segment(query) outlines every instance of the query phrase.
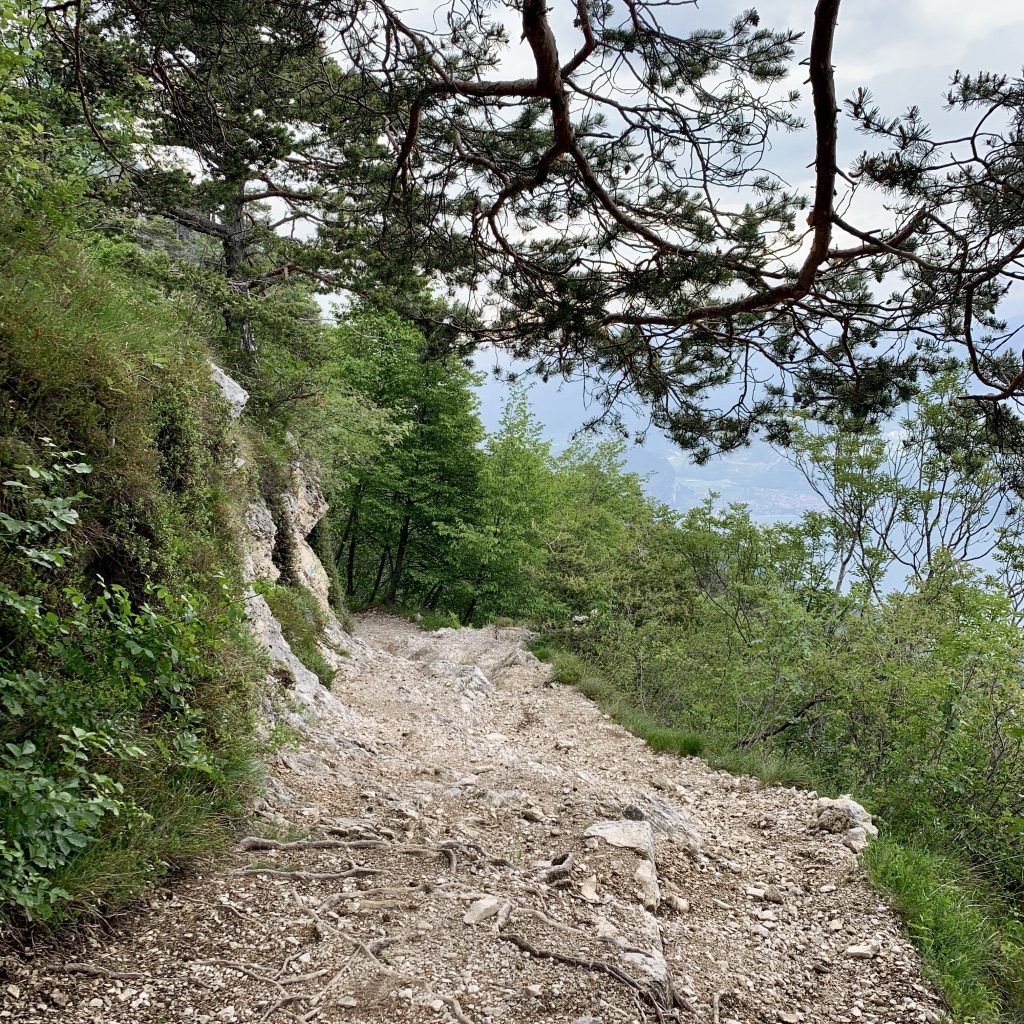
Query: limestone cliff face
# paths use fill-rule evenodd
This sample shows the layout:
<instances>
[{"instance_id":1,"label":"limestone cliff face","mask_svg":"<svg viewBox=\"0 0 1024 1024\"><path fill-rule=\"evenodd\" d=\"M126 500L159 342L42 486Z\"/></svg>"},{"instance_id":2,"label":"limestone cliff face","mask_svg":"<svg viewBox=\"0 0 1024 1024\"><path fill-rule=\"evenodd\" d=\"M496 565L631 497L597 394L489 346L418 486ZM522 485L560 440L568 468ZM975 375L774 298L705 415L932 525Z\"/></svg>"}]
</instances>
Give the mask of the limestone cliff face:
<instances>
[{"instance_id":1,"label":"limestone cliff face","mask_svg":"<svg viewBox=\"0 0 1024 1024\"><path fill-rule=\"evenodd\" d=\"M281 497L280 505L285 527L290 533L287 549L292 558L291 574L295 581L304 586L313 594L324 611L331 614L329 599L329 577L321 562L309 544L307 538L326 513L328 505L316 481L305 470L301 462L297 459L292 463L288 488Z\"/></svg>"},{"instance_id":2,"label":"limestone cliff face","mask_svg":"<svg viewBox=\"0 0 1024 1024\"><path fill-rule=\"evenodd\" d=\"M346 656L341 651L350 651L362 645L344 630L329 603L329 576L307 540L310 534L329 508L316 480L297 455L290 467L287 489L274 502L278 510L277 522L265 500L260 496L247 507L244 518L243 555L243 577L248 586L245 597L247 612L253 636L269 657L271 664L271 683L284 687L288 696L306 711L340 710L340 705L329 689L329 680L321 680L294 653L268 603L251 585L258 580L279 581L283 570L275 560L275 551L285 551L290 562L286 569L289 580L309 589L326 616L325 643L319 645L321 654L332 669L341 668ZM249 397L244 389L215 365L211 376L230 406L232 417L238 419ZM285 544L278 544L278 530L288 531Z\"/></svg>"}]
</instances>

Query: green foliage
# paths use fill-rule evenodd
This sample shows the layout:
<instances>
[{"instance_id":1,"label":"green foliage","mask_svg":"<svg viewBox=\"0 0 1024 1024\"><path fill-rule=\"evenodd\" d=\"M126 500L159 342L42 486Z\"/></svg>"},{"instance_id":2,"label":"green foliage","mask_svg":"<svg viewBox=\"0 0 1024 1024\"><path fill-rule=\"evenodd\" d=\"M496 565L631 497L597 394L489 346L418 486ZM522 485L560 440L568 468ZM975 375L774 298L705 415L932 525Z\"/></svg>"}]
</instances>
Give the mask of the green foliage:
<instances>
[{"instance_id":1,"label":"green foliage","mask_svg":"<svg viewBox=\"0 0 1024 1024\"><path fill-rule=\"evenodd\" d=\"M198 337L209 330L209 314L183 294L170 301L136 271L123 246L77 232L66 208L38 203L22 211L0 206L0 393L0 634L0 821L0 914L7 921L59 922L79 914L117 907L184 860L226 841L255 777L252 682L264 674L243 624L238 595L237 529L251 480L233 466L239 450L223 403L209 378L209 353Z\"/></svg>"},{"instance_id":2,"label":"green foliage","mask_svg":"<svg viewBox=\"0 0 1024 1024\"><path fill-rule=\"evenodd\" d=\"M36 437L47 436L61 449L86 452L94 471L79 483L87 498L80 504L80 531L91 543L78 546L72 570L90 577L97 574L131 587L148 574L167 582L206 587L218 573L236 577L238 509L250 486L245 474L232 471L237 452L222 401L209 378L209 356L197 333L209 324L203 312L182 299L172 303L125 274L104 244L39 233L37 227L0 210L0 255L7 268L0 282L0 380L7 400L0 407L0 460L12 463L38 461Z\"/></svg>"},{"instance_id":3,"label":"green foliage","mask_svg":"<svg viewBox=\"0 0 1024 1024\"><path fill-rule=\"evenodd\" d=\"M471 608L474 588L465 566L463 538L479 516L482 456L477 445L484 439L472 387L476 378L458 358L436 351L424 335L393 315L363 309L355 311L335 332L334 342L345 361L346 381L361 394L363 404L380 412L390 424L391 447L386 459L366 460L336 499L331 529L337 545L336 562L345 566L346 597L357 605L423 605L428 611Z\"/></svg>"},{"instance_id":4,"label":"green foliage","mask_svg":"<svg viewBox=\"0 0 1024 1024\"><path fill-rule=\"evenodd\" d=\"M163 777L166 789L185 787L193 794L193 827L207 827L217 815L234 805L239 764L245 764L248 696L244 679L221 662L225 648L243 649L241 609L225 597L217 608L195 593L175 593L145 580L142 602L134 601L123 586L102 584L90 595L68 586L57 596L45 585L71 551L52 547L51 537L66 534L79 521L75 503L85 495L66 493L66 484L92 467L51 446L49 464L19 466L19 477L6 482L0 524L0 557L4 576L5 618L20 641L0 652L0 819L5 823L0 842L0 915L44 922L66 916L80 900L110 904L126 895L111 883L101 884L104 863L125 861L128 850L142 844L148 866L133 864L132 889L145 877L160 873L179 850L153 824L155 810L165 810L166 799L150 800L140 788L142 778Z\"/></svg>"},{"instance_id":5,"label":"green foliage","mask_svg":"<svg viewBox=\"0 0 1024 1024\"><path fill-rule=\"evenodd\" d=\"M325 658L320 648L327 645L325 630L327 622L326 615L313 594L306 587L257 581L254 589L264 597L281 626L283 635L300 661L318 677L324 686L329 687L335 674Z\"/></svg>"},{"instance_id":6,"label":"green foliage","mask_svg":"<svg viewBox=\"0 0 1024 1024\"><path fill-rule=\"evenodd\" d=\"M954 860L910 844L902 843L883 836L871 844L864 857L873 879L903 917L937 983L943 991L957 1019L983 1024L1024 1021L1024 923L1005 900L994 897Z\"/></svg>"}]
</instances>

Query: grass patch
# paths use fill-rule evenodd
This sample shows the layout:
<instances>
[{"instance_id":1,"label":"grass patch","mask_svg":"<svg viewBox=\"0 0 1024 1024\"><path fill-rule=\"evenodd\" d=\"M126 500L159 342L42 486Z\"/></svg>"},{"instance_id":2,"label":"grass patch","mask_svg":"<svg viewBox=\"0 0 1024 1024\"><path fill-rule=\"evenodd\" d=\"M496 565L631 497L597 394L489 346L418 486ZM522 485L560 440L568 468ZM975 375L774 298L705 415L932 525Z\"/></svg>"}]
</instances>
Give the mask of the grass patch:
<instances>
[{"instance_id":1,"label":"grass patch","mask_svg":"<svg viewBox=\"0 0 1024 1024\"><path fill-rule=\"evenodd\" d=\"M106 832L54 877L54 884L68 893L56 922L116 911L145 894L152 884L197 858L214 855L230 843L237 833L238 824L262 778L261 765L251 744L243 740L238 743L229 761L220 765L216 782L189 771L142 771L126 784L126 796L146 814L132 814L129 821L112 819Z\"/></svg>"},{"instance_id":2,"label":"grass patch","mask_svg":"<svg viewBox=\"0 0 1024 1024\"><path fill-rule=\"evenodd\" d=\"M556 681L564 685L578 685L585 676L585 667L582 661L572 653L562 650L557 650L551 662L554 676Z\"/></svg>"},{"instance_id":3,"label":"grass patch","mask_svg":"<svg viewBox=\"0 0 1024 1024\"><path fill-rule=\"evenodd\" d=\"M320 678L322 685L330 686L336 673L327 662L320 649L320 645L325 643L327 619L323 610L312 593L304 587L257 581L254 588L264 597L281 626L283 635L300 661Z\"/></svg>"},{"instance_id":4,"label":"grass patch","mask_svg":"<svg viewBox=\"0 0 1024 1024\"><path fill-rule=\"evenodd\" d=\"M872 879L904 921L927 966L934 983L942 989L955 1019L983 1024L1020 1024L1024 1019L1024 925L1017 914L985 889L966 867L951 859L883 836L869 846L864 859Z\"/></svg>"},{"instance_id":5,"label":"grass patch","mask_svg":"<svg viewBox=\"0 0 1024 1024\"><path fill-rule=\"evenodd\" d=\"M554 656L554 652L549 642L539 638L535 638L527 644L528 649L542 662L549 663Z\"/></svg>"}]
</instances>

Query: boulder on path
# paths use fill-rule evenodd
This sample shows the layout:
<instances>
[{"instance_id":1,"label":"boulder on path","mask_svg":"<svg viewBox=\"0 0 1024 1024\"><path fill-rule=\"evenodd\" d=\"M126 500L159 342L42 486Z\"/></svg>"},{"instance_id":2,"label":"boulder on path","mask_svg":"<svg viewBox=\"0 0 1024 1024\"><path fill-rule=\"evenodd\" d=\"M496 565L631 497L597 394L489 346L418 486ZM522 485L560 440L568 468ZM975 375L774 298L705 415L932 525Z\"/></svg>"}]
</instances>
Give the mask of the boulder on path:
<instances>
[{"instance_id":1,"label":"boulder on path","mask_svg":"<svg viewBox=\"0 0 1024 1024\"><path fill-rule=\"evenodd\" d=\"M820 798L814 803L815 825L820 830L836 834L843 834L843 844L855 854L861 853L867 846L870 840L878 835L878 831L869 812L849 795L844 795L836 799Z\"/></svg>"},{"instance_id":2,"label":"boulder on path","mask_svg":"<svg viewBox=\"0 0 1024 1024\"><path fill-rule=\"evenodd\" d=\"M585 838L596 837L617 848L630 849L653 863L656 859L653 827L649 821L618 820L596 822L583 833Z\"/></svg>"}]
</instances>

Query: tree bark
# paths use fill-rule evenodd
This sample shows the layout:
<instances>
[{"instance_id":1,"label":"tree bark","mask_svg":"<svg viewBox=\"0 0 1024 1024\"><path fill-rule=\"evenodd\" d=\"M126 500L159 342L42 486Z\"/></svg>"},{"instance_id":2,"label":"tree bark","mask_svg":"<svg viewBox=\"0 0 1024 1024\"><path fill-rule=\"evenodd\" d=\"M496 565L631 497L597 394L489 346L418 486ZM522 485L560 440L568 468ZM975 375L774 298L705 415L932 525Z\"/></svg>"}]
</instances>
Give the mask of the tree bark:
<instances>
[{"instance_id":1,"label":"tree bark","mask_svg":"<svg viewBox=\"0 0 1024 1024\"><path fill-rule=\"evenodd\" d=\"M368 602L369 606L374 604L382 582L385 565L390 554L390 549L386 549L381 555L375 580Z\"/></svg>"},{"instance_id":2,"label":"tree bark","mask_svg":"<svg viewBox=\"0 0 1024 1024\"><path fill-rule=\"evenodd\" d=\"M396 604L397 592L403 571L408 544L411 522L411 517L407 514L403 519L400 531L398 546L395 557L395 561L387 594L385 598L385 604L389 606Z\"/></svg>"},{"instance_id":3,"label":"tree bark","mask_svg":"<svg viewBox=\"0 0 1024 1024\"><path fill-rule=\"evenodd\" d=\"M222 237L225 273L229 289L236 293L245 293L248 289L248 277L246 267L249 255L247 244L245 222L245 181L232 183L233 195L225 207L224 225L225 231ZM255 335L252 324L248 317L240 314L228 305L223 313L228 331L237 337L241 351L251 353L256 351Z\"/></svg>"}]
</instances>

